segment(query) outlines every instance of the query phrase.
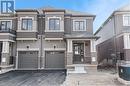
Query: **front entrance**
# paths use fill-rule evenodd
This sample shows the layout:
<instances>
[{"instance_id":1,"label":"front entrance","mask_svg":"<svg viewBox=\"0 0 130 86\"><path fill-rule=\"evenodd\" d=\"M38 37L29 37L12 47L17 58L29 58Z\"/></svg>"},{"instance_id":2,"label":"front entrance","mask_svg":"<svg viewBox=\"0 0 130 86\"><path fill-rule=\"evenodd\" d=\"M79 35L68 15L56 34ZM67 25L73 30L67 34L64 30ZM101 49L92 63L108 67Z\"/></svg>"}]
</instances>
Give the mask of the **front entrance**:
<instances>
[{"instance_id":1,"label":"front entrance","mask_svg":"<svg viewBox=\"0 0 130 86\"><path fill-rule=\"evenodd\" d=\"M85 62L84 61L84 43L73 43L73 63L78 64Z\"/></svg>"}]
</instances>

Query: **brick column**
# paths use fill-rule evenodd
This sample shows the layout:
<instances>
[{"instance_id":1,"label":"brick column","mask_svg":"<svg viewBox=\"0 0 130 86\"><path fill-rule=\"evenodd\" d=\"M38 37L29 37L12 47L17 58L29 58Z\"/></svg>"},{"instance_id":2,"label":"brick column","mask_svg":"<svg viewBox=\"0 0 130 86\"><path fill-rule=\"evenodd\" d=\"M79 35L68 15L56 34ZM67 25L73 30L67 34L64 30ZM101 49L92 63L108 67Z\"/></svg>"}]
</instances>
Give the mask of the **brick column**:
<instances>
[{"instance_id":1,"label":"brick column","mask_svg":"<svg viewBox=\"0 0 130 86\"><path fill-rule=\"evenodd\" d=\"M69 39L67 41L67 65L69 65L73 64L73 46L72 41L73 40Z\"/></svg>"},{"instance_id":2,"label":"brick column","mask_svg":"<svg viewBox=\"0 0 130 86\"><path fill-rule=\"evenodd\" d=\"M126 61L130 61L130 34L126 33L125 35L124 33L124 51L125 59Z\"/></svg>"},{"instance_id":3,"label":"brick column","mask_svg":"<svg viewBox=\"0 0 130 86\"><path fill-rule=\"evenodd\" d=\"M1 65L5 66L9 65L9 42L7 41L3 41L2 48L2 54L1 58L2 56L1 61Z\"/></svg>"},{"instance_id":4,"label":"brick column","mask_svg":"<svg viewBox=\"0 0 130 86\"><path fill-rule=\"evenodd\" d=\"M93 39L91 41L91 63L93 64L97 64L97 55L95 42L97 40Z\"/></svg>"}]
</instances>

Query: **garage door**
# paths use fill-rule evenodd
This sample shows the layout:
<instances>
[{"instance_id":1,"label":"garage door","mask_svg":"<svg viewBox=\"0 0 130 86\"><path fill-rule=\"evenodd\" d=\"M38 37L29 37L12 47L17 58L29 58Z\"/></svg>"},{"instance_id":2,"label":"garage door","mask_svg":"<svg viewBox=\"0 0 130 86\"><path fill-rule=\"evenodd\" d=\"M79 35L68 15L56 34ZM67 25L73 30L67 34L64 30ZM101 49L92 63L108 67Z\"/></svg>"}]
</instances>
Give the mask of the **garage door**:
<instances>
[{"instance_id":1,"label":"garage door","mask_svg":"<svg viewBox=\"0 0 130 86\"><path fill-rule=\"evenodd\" d=\"M64 51L47 51L46 54L46 58L45 67L51 69L64 69L65 67L65 59L64 61L65 56Z\"/></svg>"},{"instance_id":2,"label":"garage door","mask_svg":"<svg viewBox=\"0 0 130 86\"><path fill-rule=\"evenodd\" d=\"M38 67L38 52L34 51L20 51L18 54L18 68L21 69L28 69L26 70L33 69L37 69Z\"/></svg>"}]
</instances>

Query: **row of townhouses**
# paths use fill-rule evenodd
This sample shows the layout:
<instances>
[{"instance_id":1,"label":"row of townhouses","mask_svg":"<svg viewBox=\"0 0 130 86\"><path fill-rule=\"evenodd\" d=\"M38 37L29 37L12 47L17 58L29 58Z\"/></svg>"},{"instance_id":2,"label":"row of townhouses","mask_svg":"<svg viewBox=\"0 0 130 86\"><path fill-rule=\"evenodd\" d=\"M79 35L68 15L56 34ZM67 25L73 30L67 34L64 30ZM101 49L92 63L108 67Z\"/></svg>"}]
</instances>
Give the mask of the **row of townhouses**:
<instances>
[{"instance_id":1,"label":"row of townhouses","mask_svg":"<svg viewBox=\"0 0 130 86\"><path fill-rule=\"evenodd\" d=\"M121 60L126 63L130 61L130 4L119 9L114 11L110 16L103 24L95 33L93 36L93 22L96 16L88 13L84 13L71 10L59 9L53 8L31 9L17 9L14 14L0 14L0 64L1 69L29 70L46 69L44 70L53 69L66 69L70 72L81 72L83 73L89 70L96 70L98 64L102 63L105 59L110 60Z\"/></svg>"},{"instance_id":2,"label":"row of townhouses","mask_svg":"<svg viewBox=\"0 0 130 86\"><path fill-rule=\"evenodd\" d=\"M83 13L75 11L62 9L48 8L44 8L42 9L19 9L15 10L15 14L0 14L0 65L1 69L8 69L12 68L16 70L27 70L48 69L65 69L72 70L72 72L74 68L78 67L85 72L87 72L84 70L96 70L97 66L97 58L96 47L95 42L98 37L94 36L93 33L93 22L96 16L88 13Z\"/></svg>"},{"instance_id":3,"label":"row of townhouses","mask_svg":"<svg viewBox=\"0 0 130 86\"><path fill-rule=\"evenodd\" d=\"M107 59L109 64L112 60L116 59L114 60L120 60L126 64L130 63L130 5L127 5L119 9L114 11L110 16L97 31L95 34L95 35L101 37L97 40L96 45L97 45L97 49L98 55L97 53L98 59L98 63L102 63L105 59Z\"/></svg>"}]
</instances>

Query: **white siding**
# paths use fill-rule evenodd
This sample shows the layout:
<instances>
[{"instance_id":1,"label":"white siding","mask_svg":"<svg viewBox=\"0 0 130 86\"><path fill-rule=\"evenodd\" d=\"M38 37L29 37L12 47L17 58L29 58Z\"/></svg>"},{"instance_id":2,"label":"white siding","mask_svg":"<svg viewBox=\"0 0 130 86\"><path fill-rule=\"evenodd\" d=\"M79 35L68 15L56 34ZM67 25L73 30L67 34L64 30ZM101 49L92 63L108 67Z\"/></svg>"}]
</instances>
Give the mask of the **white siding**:
<instances>
[{"instance_id":1,"label":"white siding","mask_svg":"<svg viewBox=\"0 0 130 86\"><path fill-rule=\"evenodd\" d=\"M101 43L109 39L114 36L114 18L113 18L109 20L110 21L106 23L108 24L105 24L102 28L102 29L95 35L101 37L96 41L96 45Z\"/></svg>"}]
</instances>

